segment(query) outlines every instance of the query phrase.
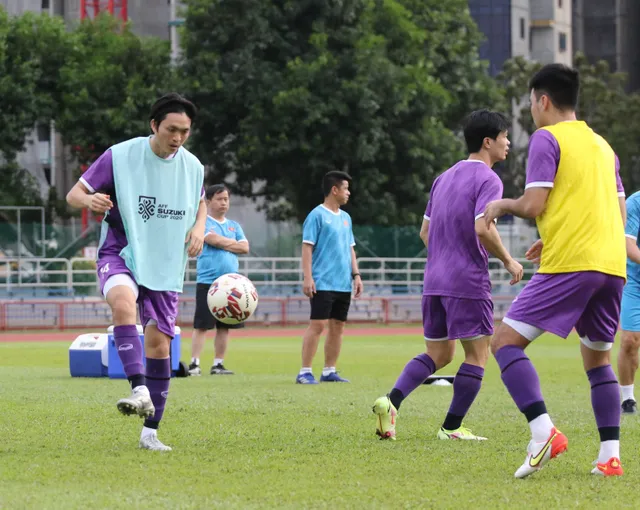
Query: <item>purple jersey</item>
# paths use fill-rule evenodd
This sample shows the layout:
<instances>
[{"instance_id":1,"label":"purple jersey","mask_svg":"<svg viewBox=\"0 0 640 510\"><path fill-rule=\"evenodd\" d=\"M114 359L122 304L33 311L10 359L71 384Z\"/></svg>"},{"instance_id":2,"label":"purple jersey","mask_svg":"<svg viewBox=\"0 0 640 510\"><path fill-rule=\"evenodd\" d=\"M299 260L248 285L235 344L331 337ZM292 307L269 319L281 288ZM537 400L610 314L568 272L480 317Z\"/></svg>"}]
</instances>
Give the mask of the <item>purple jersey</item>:
<instances>
[{"instance_id":1,"label":"purple jersey","mask_svg":"<svg viewBox=\"0 0 640 510\"><path fill-rule=\"evenodd\" d=\"M560 148L558 142L551 132L541 129L532 134L529 143L528 160L527 164L525 189L535 187L545 187L552 188L554 183L556 174L560 160ZM615 166L617 189L619 197L625 197L625 192L619 173L620 167L620 163L616 154L615 159Z\"/></svg>"},{"instance_id":2,"label":"purple jersey","mask_svg":"<svg viewBox=\"0 0 640 510\"><path fill-rule=\"evenodd\" d=\"M98 254L99 259L107 255L119 255L122 249L128 244L124 227L117 203L111 150L107 150L84 172L80 178L80 182L92 193L96 192L105 194L110 196L113 206L104 217L103 229L100 242ZM201 195L204 199L204 187Z\"/></svg>"},{"instance_id":3,"label":"purple jersey","mask_svg":"<svg viewBox=\"0 0 640 510\"><path fill-rule=\"evenodd\" d=\"M488 253L480 243L475 230L475 221L483 216L488 203L502 198L503 186L501 181L492 169L482 162L474 160L466 160L458 163L442 174L434 181L425 214L425 219L429 220L428 256L425 268L423 295L433 295L471 299L491 299L491 286L488 268Z\"/></svg>"}]
</instances>

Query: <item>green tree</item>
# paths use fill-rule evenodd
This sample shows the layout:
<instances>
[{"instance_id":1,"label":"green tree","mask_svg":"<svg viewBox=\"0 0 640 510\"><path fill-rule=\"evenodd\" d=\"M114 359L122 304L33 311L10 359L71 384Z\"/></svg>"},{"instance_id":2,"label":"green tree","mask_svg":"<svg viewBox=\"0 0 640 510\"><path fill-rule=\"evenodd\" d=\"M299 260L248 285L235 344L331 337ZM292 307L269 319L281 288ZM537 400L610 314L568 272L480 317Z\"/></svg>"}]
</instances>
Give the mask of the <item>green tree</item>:
<instances>
[{"instance_id":1,"label":"green tree","mask_svg":"<svg viewBox=\"0 0 640 510\"><path fill-rule=\"evenodd\" d=\"M265 2L258 0L219 2L212 0L188 0L183 38L184 52L183 79L201 109L193 144L197 155L212 168L209 179L220 181L235 174L234 189L244 195L263 198L269 217L302 219L322 197L319 186L322 175L331 168L348 171L354 178L354 199L349 208L356 223L419 224L433 177L464 154L460 138L453 132L468 109L499 96L476 56L480 35L468 12L465 0L359 0L343 2L324 0Z\"/></svg>"},{"instance_id":2,"label":"green tree","mask_svg":"<svg viewBox=\"0 0 640 510\"><path fill-rule=\"evenodd\" d=\"M579 119L584 120L609 142L618 155L621 165L620 172L628 194L640 188L640 147L638 143L640 136L640 96L636 94L628 94L625 90L627 76L622 73L612 72L604 60L591 65L583 54L577 53L574 58L574 67L579 71L581 79L581 89L577 115ZM535 129L529 110L528 89L529 80L542 65L529 61L521 57L516 57L505 63L502 73L497 78L502 87L506 101L514 107L513 123L529 136ZM524 182L527 156L526 148L511 150L503 175L506 196L522 193Z\"/></svg>"},{"instance_id":3,"label":"green tree","mask_svg":"<svg viewBox=\"0 0 640 510\"><path fill-rule=\"evenodd\" d=\"M175 82L171 65L169 43L155 38L140 38L132 32L129 25L122 26L120 22L112 17L103 15L94 20L84 20L70 34L72 48L59 72L63 88L59 113L56 126L80 164L89 163L113 144L137 136L142 136L150 132L148 114L151 104L162 94L173 90Z\"/></svg>"}]
</instances>

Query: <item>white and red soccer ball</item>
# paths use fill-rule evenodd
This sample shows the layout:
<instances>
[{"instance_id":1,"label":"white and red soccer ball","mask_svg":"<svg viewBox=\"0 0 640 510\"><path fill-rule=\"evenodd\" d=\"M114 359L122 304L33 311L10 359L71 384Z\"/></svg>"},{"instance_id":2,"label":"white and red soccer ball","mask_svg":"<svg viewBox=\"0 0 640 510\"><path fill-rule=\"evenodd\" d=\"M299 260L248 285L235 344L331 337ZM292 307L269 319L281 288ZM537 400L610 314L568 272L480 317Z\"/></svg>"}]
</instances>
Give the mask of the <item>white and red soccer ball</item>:
<instances>
[{"instance_id":1,"label":"white and red soccer ball","mask_svg":"<svg viewBox=\"0 0 640 510\"><path fill-rule=\"evenodd\" d=\"M242 275L234 273L230 273L221 276L214 281L208 292L207 299L208 307L213 316L219 321L226 324L233 325L243 322L249 318L254 312L258 303L258 294L256 289L252 282L246 277Z\"/></svg>"}]
</instances>

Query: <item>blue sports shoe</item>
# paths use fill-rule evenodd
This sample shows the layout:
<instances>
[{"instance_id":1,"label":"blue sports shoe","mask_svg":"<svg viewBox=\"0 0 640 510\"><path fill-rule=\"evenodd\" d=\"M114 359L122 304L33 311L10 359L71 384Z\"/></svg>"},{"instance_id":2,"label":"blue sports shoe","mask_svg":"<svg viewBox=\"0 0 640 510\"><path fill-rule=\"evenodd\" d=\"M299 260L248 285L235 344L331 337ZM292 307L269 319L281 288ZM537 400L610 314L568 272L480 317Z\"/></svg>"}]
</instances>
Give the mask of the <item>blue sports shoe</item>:
<instances>
[{"instance_id":1,"label":"blue sports shoe","mask_svg":"<svg viewBox=\"0 0 640 510\"><path fill-rule=\"evenodd\" d=\"M312 373L305 373L303 374L299 374L296 378L296 383L299 384L318 384L318 382L315 378Z\"/></svg>"},{"instance_id":2,"label":"blue sports shoe","mask_svg":"<svg viewBox=\"0 0 640 510\"><path fill-rule=\"evenodd\" d=\"M338 382L349 383L350 381L346 379L339 376L337 372L333 372L326 376L322 375L320 379L320 382Z\"/></svg>"}]
</instances>

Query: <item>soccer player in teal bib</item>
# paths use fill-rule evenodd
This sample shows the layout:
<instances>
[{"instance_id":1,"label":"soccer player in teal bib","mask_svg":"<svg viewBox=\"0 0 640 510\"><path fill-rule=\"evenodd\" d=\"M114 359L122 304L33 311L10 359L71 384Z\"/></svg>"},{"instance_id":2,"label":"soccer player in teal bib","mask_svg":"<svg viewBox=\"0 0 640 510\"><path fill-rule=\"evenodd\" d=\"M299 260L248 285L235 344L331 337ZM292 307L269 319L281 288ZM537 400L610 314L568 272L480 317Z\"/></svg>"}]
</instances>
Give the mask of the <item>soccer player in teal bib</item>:
<instances>
[{"instance_id":1,"label":"soccer player in teal bib","mask_svg":"<svg viewBox=\"0 0 640 510\"><path fill-rule=\"evenodd\" d=\"M210 375L230 375L234 373L223 365L229 338L229 330L242 328L245 324L229 325L218 321L210 312L207 301L208 292L212 283L220 276L231 273L237 273L239 269L238 254L248 254L249 244L239 223L226 218L230 202L229 189L223 184L217 184L206 188L206 200L208 212L206 223L205 245L197 263L196 307L194 317L194 330L192 340L192 355L189 373L197 376L201 375L200 358L206 338L206 331L216 328L214 362L210 371Z\"/></svg>"},{"instance_id":2,"label":"soccer player in teal bib","mask_svg":"<svg viewBox=\"0 0 640 510\"><path fill-rule=\"evenodd\" d=\"M150 125L153 135L129 140L111 147L87 170L67 195L68 204L77 208L86 208L104 215L98 251L97 269L101 290L112 310L115 343L132 391L131 396L117 401L117 408L125 415L137 415L145 418L139 446L146 449L164 451L172 449L159 441L157 431L167 400L171 375L170 343L175 333L175 323L178 312L178 294L182 291L186 264L189 256L196 256L202 251L206 217L203 190L204 167L199 160L182 146L189 136L196 109L192 103L177 94L169 94L159 99L151 108ZM136 302L144 332L145 361L136 326Z\"/></svg>"},{"instance_id":3,"label":"soccer player in teal bib","mask_svg":"<svg viewBox=\"0 0 640 510\"><path fill-rule=\"evenodd\" d=\"M302 358L302 367L296 379L297 384L318 384L312 372L312 362L317 350L320 337L328 322L328 331L325 343L325 362L320 382L350 382L337 374L336 367L342 344L342 337L350 305L352 287L356 299L362 294L363 286L359 273L354 249L355 243L350 215L339 208L347 203L350 195L349 186L352 178L344 172L331 171L324 176L322 185L325 198L323 204L319 205L309 213L303 224L302 266L304 275L303 292L311 301L310 323L303 337Z\"/></svg>"},{"instance_id":4,"label":"soccer player in teal bib","mask_svg":"<svg viewBox=\"0 0 640 510\"><path fill-rule=\"evenodd\" d=\"M627 256L627 282L623 290L621 308L621 348L618 354L618 365L622 402L622 412L626 414L634 414L638 411L634 392L634 380L639 362L638 351L640 347L640 198L640 192L636 192L626 200L627 215L625 231Z\"/></svg>"}]
</instances>

